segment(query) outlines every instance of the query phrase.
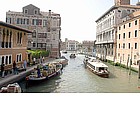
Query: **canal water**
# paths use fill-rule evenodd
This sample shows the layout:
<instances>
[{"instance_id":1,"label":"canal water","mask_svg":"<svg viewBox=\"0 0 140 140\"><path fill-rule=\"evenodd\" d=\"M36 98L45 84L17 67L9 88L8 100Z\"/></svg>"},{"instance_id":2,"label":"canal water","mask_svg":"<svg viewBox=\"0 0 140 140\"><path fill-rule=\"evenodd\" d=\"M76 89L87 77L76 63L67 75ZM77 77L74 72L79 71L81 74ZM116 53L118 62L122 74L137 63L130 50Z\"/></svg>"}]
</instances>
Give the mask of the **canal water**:
<instances>
[{"instance_id":1,"label":"canal water","mask_svg":"<svg viewBox=\"0 0 140 140\"><path fill-rule=\"evenodd\" d=\"M84 67L83 60L85 56L80 54L76 55L76 58L69 58L70 53L64 54L63 54L69 61L68 60L68 65L65 66L62 71L62 74L56 77L54 77L48 80L37 85L26 88L26 81L22 81L18 84L20 84L23 90L23 92L30 93L139 93L140 91L140 79L138 79L138 73L134 72L131 72L131 75L129 75L129 71L123 68L115 66L109 65L111 64L105 63L109 66L110 76L109 78L102 78L94 74L90 71Z\"/></svg>"}]
</instances>

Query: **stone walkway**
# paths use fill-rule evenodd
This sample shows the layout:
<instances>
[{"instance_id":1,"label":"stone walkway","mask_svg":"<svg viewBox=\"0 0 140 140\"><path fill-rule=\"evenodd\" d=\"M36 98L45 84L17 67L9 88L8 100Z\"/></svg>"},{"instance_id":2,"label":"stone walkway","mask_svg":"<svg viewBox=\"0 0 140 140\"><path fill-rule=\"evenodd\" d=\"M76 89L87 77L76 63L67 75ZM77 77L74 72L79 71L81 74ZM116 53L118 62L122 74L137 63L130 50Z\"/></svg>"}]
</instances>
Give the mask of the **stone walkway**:
<instances>
[{"instance_id":1,"label":"stone walkway","mask_svg":"<svg viewBox=\"0 0 140 140\"><path fill-rule=\"evenodd\" d=\"M4 86L6 86L11 83L17 82L17 81L21 80L27 76L32 72L30 71L34 71L32 70L37 67L38 64L34 65L29 67L27 67L26 71L23 71L17 74L12 74L14 73L6 75L4 78L0 77L0 88ZM56 59L50 58L48 59L44 62L44 64L55 60Z\"/></svg>"}]
</instances>

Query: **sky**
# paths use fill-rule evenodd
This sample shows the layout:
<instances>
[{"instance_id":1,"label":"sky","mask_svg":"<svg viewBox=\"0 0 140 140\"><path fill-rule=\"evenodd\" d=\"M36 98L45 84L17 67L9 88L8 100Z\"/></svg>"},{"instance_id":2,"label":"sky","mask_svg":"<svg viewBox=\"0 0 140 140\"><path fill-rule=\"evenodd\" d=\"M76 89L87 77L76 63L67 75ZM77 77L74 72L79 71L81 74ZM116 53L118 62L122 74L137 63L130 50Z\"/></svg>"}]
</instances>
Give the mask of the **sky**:
<instances>
[{"instance_id":1,"label":"sky","mask_svg":"<svg viewBox=\"0 0 140 140\"><path fill-rule=\"evenodd\" d=\"M40 8L41 11L45 11L45 12L50 10L53 12L60 14L61 18L61 38L63 42L67 37L70 40L75 40L81 42L85 40L95 40L96 38L96 23L95 21L111 7L114 5L114 0L66 0L37 0L39 1L31 0L3 0L3 1L0 5L0 19L5 22L6 16L6 12L10 10L11 11L22 12L22 7L29 5L27 4L32 4L39 8ZM134 4L138 2L138 0L131 0L131 4Z\"/></svg>"}]
</instances>

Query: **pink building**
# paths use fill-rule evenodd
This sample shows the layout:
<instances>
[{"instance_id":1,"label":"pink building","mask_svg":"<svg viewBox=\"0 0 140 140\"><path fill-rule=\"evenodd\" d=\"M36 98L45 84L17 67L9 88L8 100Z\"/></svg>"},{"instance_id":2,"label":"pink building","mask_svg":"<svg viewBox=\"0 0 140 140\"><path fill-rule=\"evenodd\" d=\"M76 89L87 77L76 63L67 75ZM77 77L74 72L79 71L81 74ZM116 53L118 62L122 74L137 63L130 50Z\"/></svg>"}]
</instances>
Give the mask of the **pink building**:
<instances>
[{"instance_id":1,"label":"pink building","mask_svg":"<svg viewBox=\"0 0 140 140\"><path fill-rule=\"evenodd\" d=\"M129 15L129 19L126 21L118 25L117 30L117 43L116 58L116 62L118 62L127 65L125 66L130 66L130 64L137 66L138 66L138 62L140 59L140 32L139 34L140 26L140 11L137 11ZM132 63L129 62L133 61L132 62Z\"/></svg>"}]
</instances>

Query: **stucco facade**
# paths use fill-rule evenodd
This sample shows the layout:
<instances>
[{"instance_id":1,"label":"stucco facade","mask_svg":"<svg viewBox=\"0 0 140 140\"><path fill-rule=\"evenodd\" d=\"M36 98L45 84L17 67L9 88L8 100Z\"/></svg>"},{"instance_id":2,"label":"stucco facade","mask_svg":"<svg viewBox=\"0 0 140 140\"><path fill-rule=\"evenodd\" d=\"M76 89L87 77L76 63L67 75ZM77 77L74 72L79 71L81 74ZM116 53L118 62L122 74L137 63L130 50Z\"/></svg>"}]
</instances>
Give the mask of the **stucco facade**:
<instances>
[{"instance_id":1,"label":"stucco facade","mask_svg":"<svg viewBox=\"0 0 140 140\"><path fill-rule=\"evenodd\" d=\"M140 32L139 34L140 26L140 11L137 11L130 15L130 19L125 22L124 22L120 24L119 25L117 29L117 53L116 62L118 62L127 66L131 65L130 64L134 65L138 65L138 63L140 59Z\"/></svg>"},{"instance_id":2,"label":"stucco facade","mask_svg":"<svg viewBox=\"0 0 140 140\"><path fill-rule=\"evenodd\" d=\"M5 70L12 69L12 65L15 60L18 66L19 66L24 62L22 61L27 60L27 40L28 42L27 35L28 33L32 33L32 32L26 29L21 28L17 26L11 25L0 21L0 66L3 62L5 65Z\"/></svg>"},{"instance_id":3,"label":"stucco facade","mask_svg":"<svg viewBox=\"0 0 140 140\"><path fill-rule=\"evenodd\" d=\"M39 11L41 10L37 7L31 4L22 8L22 12L16 12L10 11L6 12L6 22L12 24L17 25L19 26L33 31L33 34L30 36L28 36L28 49L33 49L31 50L38 49L47 50L51 51L51 57L59 57L60 55L60 51L61 33L61 19L60 14L55 13L50 10L47 12Z\"/></svg>"},{"instance_id":4,"label":"stucco facade","mask_svg":"<svg viewBox=\"0 0 140 140\"><path fill-rule=\"evenodd\" d=\"M66 48L65 46L66 50L71 51L77 51L78 50L79 42L75 40L68 40L66 37L65 42L65 44Z\"/></svg>"},{"instance_id":5,"label":"stucco facade","mask_svg":"<svg viewBox=\"0 0 140 140\"><path fill-rule=\"evenodd\" d=\"M115 5L113 6L99 18L96 21L96 56L103 60L107 60L114 61L115 63L116 56L117 38L117 28L119 24L127 20L128 16L127 15L136 11L140 10L140 6L136 5L129 5L129 3L126 5L122 5L123 1L124 0L122 0L120 4L119 5Z\"/></svg>"}]
</instances>

